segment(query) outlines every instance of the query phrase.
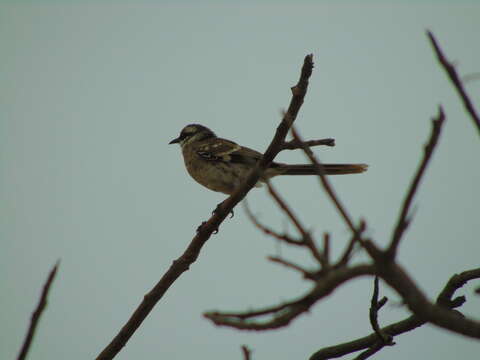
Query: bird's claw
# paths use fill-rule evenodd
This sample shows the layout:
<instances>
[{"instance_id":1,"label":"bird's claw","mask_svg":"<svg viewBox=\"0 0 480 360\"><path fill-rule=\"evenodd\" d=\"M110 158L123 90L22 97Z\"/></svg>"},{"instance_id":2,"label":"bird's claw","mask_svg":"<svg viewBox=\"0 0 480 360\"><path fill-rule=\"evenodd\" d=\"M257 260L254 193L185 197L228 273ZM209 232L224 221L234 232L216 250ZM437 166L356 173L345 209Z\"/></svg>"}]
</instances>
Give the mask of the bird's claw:
<instances>
[{"instance_id":1,"label":"bird's claw","mask_svg":"<svg viewBox=\"0 0 480 360\"><path fill-rule=\"evenodd\" d=\"M221 210L221 205L222 207L223 201L221 204L220 202L212 212L212 215L214 215ZM233 209L229 211L230 218L233 218L234 217L234 213Z\"/></svg>"},{"instance_id":2,"label":"bird's claw","mask_svg":"<svg viewBox=\"0 0 480 360\"><path fill-rule=\"evenodd\" d=\"M196 232L199 233L202 229L207 223L208 222L204 221L197 227ZM211 233L213 234L217 234L218 232L218 228L217 228Z\"/></svg>"}]
</instances>

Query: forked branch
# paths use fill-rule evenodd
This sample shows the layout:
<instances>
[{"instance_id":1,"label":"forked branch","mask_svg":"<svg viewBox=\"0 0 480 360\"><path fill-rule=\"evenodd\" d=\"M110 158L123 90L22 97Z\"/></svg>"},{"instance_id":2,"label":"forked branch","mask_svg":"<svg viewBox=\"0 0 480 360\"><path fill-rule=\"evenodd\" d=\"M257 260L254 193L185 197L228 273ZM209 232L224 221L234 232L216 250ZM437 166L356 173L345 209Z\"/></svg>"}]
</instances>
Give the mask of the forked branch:
<instances>
[{"instance_id":1,"label":"forked branch","mask_svg":"<svg viewBox=\"0 0 480 360\"><path fill-rule=\"evenodd\" d=\"M480 118L475 109L473 104L464 88L464 86L453 65L445 56L436 39L431 31L426 31L438 59L457 91L467 111L470 115L475 126L480 135Z\"/></svg>"}]
</instances>

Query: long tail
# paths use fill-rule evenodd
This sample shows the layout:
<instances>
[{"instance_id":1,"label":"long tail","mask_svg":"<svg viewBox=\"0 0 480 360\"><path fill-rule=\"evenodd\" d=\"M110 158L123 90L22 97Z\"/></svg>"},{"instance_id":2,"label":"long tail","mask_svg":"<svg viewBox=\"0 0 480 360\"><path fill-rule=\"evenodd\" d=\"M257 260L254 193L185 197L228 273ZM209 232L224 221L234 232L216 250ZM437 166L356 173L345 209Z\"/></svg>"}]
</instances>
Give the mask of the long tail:
<instances>
[{"instance_id":1,"label":"long tail","mask_svg":"<svg viewBox=\"0 0 480 360\"><path fill-rule=\"evenodd\" d=\"M362 173L366 171L369 165L363 164L323 164L323 167L327 175L336 175L351 174ZM282 164L277 168L282 169L286 170L280 174L284 175L312 175L317 174L316 170L314 165L308 164L293 165Z\"/></svg>"}]
</instances>

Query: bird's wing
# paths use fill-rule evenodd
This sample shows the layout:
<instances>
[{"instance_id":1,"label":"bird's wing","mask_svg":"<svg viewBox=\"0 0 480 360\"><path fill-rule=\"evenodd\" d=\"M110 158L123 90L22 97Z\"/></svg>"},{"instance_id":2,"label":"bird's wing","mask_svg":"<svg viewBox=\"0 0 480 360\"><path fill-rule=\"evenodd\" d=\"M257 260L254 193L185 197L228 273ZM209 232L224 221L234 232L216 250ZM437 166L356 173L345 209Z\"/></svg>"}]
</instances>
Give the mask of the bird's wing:
<instances>
[{"instance_id":1,"label":"bird's wing","mask_svg":"<svg viewBox=\"0 0 480 360\"><path fill-rule=\"evenodd\" d=\"M232 141L220 138L216 138L213 140L209 139L209 140L197 148L197 154L203 158L203 159L215 161L223 161L236 163L255 164L258 160L262 158L262 154L252 149L241 146Z\"/></svg>"},{"instance_id":2,"label":"bird's wing","mask_svg":"<svg viewBox=\"0 0 480 360\"><path fill-rule=\"evenodd\" d=\"M219 138L210 139L204 143L199 145L196 150L198 155L207 160L223 160L228 161L230 154L241 149L241 146L231 141Z\"/></svg>"}]
</instances>

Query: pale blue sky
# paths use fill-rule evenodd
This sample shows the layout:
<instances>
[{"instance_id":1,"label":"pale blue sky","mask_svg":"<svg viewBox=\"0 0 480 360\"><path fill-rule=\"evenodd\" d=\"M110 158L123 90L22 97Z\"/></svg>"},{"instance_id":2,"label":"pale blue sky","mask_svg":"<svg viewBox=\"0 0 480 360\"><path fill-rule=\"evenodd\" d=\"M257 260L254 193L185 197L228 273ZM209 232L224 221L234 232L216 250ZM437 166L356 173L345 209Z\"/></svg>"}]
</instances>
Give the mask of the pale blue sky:
<instances>
[{"instance_id":1,"label":"pale blue sky","mask_svg":"<svg viewBox=\"0 0 480 360\"><path fill-rule=\"evenodd\" d=\"M453 273L479 266L478 197L480 140L442 69L438 66L424 32L431 29L462 75L480 72L480 48L478 44L480 5L476 2L451 3L442 2L402 3L313 1L234 5L219 1L196 5L155 2L53 1L40 5L0 2L0 185L1 239L0 264L0 359L10 359L16 356L43 283L51 266L60 258L62 263L29 358L34 359L93 359L118 331L144 296L191 240L197 226L225 196L204 189L186 175L178 146L166 145L188 123L197 122L211 127L218 134L264 152L290 96L289 87L296 83L304 55L313 52L316 65L307 97L296 124L304 138L336 137L337 147L314 150L325 162L365 162L371 166L367 174L332 178L332 182L355 218L366 218L372 238L386 244L404 194L430 130L430 119L442 102L448 118L439 146L416 201L416 217L401 246L400 261L430 296L434 297ZM210 239L195 265L176 282L117 358L122 359L183 358L241 359L240 344L251 346L254 359L305 359L318 349L369 334L368 310L372 285L370 279L357 280L341 288L286 329L263 333L246 333L215 327L200 316L204 310L243 310L278 303L303 294L309 286L295 274L265 260L266 255L278 254L298 262L310 262L297 250L278 245L255 230L239 207L234 218L223 223L220 233ZM324 231L332 231L332 252L338 255L348 238L348 232L314 178L281 178L273 182L319 238ZM478 357L478 342L427 326L395 339L398 345L380 352L375 359L466 359ZM282 231L287 222L262 189L253 189L248 202L261 220ZM459 292L468 296L465 312L480 319L479 301L470 286ZM388 305L379 317L382 325L405 317L405 309ZM480 104L480 81L472 81L466 85L474 103ZM281 161L304 162L301 152L280 154ZM381 286L394 302L398 298Z\"/></svg>"}]
</instances>

